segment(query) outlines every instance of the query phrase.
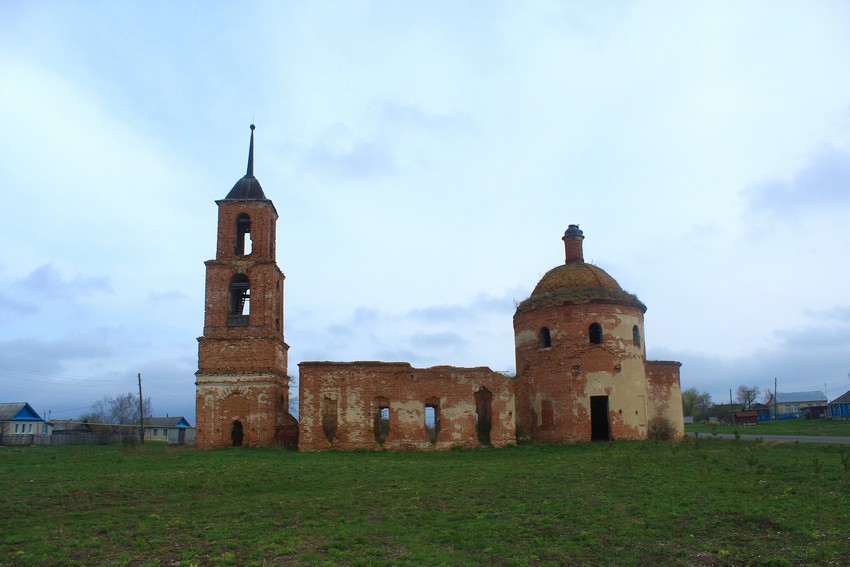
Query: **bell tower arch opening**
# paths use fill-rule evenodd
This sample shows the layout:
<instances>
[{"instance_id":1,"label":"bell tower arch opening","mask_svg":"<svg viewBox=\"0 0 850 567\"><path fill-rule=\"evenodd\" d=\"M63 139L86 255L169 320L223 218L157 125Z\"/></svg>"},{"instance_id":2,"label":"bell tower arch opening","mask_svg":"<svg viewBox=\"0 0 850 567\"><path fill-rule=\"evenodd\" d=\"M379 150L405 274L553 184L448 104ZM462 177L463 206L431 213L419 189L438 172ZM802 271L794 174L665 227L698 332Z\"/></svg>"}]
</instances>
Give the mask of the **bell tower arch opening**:
<instances>
[{"instance_id":1,"label":"bell tower arch opening","mask_svg":"<svg viewBox=\"0 0 850 567\"><path fill-rule=\"evenodd\" d=\"M240 213L236 219L236 231L235 254L238 256L243 256L250 255L252 250L251 223L250 216L245 213Z\"/></svg>"}]
</instances>

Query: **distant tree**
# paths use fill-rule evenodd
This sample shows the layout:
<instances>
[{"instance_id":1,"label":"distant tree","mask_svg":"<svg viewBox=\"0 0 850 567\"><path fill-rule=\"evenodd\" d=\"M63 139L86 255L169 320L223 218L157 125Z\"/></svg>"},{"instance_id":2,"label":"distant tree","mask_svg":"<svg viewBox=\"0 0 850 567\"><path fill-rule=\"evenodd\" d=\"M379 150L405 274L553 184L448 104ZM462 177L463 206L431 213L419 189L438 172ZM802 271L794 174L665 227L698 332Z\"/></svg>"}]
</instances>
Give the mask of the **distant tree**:
<instances>
[{"instance_id":1,"label":"distant tree","mask_svg":"<svg viewBox=\"0 0 850 567\"><path fill-rule=\"evenodd\" d=\"M135 425L141 423L139 397L131 392L113 398L106 396L92 405L90 412L81 416L78 420L90 423L117 425ZM138 429L129 427L121 427L120 431L121 439L126 443L133 442L138 435ZM150 398L144 398L144 415L148 416L152 415L152 408Z\"/></svg>"},{"instance_id":2,"label":"distant tree","mask_svg":"<svg viewBox=\"0 0 850 567\"><path fill-rule=\"evenodd\" d=\"M707 392L700 392L697 404L700 410L700 419L707 419L708 410L713 406L712 402L711 395Z\"/></svg>"},{"instance_id":3,"label":"distant tree","mask_svg":"<svg viewBox=\"0 0 850 567\"><path fill-rule=\"evenodd\" d=\"M692 387L682 391L683 414L686 416L694 416L694 410L698 407L699 392L696 388Z\"/></svg>"},{"instance_id":4,"label":"distant tree","mask_svg":"<svg viewBox=\"0 0 850 567\"><path fill-rule=\"evenodd\" d=\"M766 405L771 404L773 401L773 389L771 388L765 388L763 392L762 399L762 403Z\"/></svg>"},{"instance_id":5,"label":"distant tree","mask_svg":"<svg viewBox=\"0 0 850 567\"><path fill-rule=\"evenodd\" d=\"M736 400L741 406L741 410L748 410L756 401L760 393L759 387L755 386L740 385L736 390Z\"/></svg>"},{"instance_id":6,"label":"distant tree","mask_svg":"<svg viewBox=\"0 0 850 567\"><path fill-rule=\"evenodd\" d=\"M695 388L692 387L682 392L683 411L685 416L692 416L696 419L705 419L707 415L708 410L711 406L711 395L707 392L700 392Z\"/></svg>"}]
</instances>

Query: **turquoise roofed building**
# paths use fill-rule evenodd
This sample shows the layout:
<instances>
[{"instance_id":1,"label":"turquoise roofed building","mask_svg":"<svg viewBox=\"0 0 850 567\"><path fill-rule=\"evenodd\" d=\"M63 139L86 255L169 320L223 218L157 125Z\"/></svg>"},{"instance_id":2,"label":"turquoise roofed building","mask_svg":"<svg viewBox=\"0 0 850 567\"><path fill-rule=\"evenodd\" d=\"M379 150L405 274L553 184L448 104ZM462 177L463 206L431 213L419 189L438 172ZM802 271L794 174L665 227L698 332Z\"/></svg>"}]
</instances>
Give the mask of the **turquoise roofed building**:
<instances>
[{"instance_id":1,"label":"turquoise roofed building","mask_svg":"<svg viewBox=\"0 0 850 567\"><path fill-rule=\"evenodd\" d=\"M0 403L0 445L21 445L44 444L49 443L49 424L26 402L16 402L12 403Z\"/></svg>"}]
</instances>

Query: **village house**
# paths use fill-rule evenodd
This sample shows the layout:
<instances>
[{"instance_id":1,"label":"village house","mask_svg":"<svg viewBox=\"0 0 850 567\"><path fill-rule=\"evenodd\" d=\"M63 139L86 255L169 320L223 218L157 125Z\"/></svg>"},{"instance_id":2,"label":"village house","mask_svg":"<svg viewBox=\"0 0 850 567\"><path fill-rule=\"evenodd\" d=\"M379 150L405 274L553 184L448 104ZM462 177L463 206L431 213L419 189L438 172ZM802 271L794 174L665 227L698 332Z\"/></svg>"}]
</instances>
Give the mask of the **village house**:
<instances>
[{"instance_id":1,"label":"village house","mask_svg":"<svg viewBox=\"0 0 850 567\"><path fill-rule=\"evenodd\" d=\"M776 408L775 414L777 419L798 418L802 416L801 411L807 408L822 406L827 406L828 400L826 396L820 391L808 391L804 392L789 392L787 393L779 392L775 400L772 395L767 405L772 408Z\"/></svg>"},{"instance_id":2,"label":"village house","mask_svg":"<svg viewBox=\"0 0 850 567\"><path fill-rule=\"evenodd\" d=\"M144 422L145 432L144 437L145 441L156 441L179 445L190 444L194 444L195 440L195 428L182 416L177 416L173 417L153 417L145 418Z\"/></svg>"},{"instance_id":3,"label":"village house","mask_svg":"<svg viewBox=\"0 0 850 567\"><path fill-rule=\"evenodd\" d=\"M0 403L0 445L24 444L28 445L35 444L43 444L50 432L50 425L26 402L19 402L15 403Z\"/></svg>"},{"instance_id":4,"label":"village house","mask_svg":"<svg viewBox=\"0 0 850 567\"><path fill-rule=\"evenodd\" d=\"M845 393L829 403L829 418L850 419L850 391L845 392Z\"/></svg>"}]
</instances>

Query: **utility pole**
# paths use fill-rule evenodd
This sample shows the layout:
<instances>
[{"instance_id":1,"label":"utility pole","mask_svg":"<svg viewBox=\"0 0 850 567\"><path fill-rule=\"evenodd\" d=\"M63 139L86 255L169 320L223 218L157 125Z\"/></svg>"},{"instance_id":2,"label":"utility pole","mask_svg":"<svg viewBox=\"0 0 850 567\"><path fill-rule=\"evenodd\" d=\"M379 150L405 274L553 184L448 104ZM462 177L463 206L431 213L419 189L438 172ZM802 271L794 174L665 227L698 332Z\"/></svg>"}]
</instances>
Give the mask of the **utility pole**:
<instances>
[{"instance_id":1,"label":"utility pole","mask_svg":"<svg viewBox=\"0 0 850 567\"><path fill-rule=\"evenodd\" d=\"M733 407L732 394L732 390L731 387L729 391L730 399L730 425L734 425L734 414Z\"/></svg>"},{"instance_id":2,"label":"utility pole","mask_svg":"<svg viewBox=\"0 0 850 567\"><path fill-rule=\"evenodd\" d=\"M778 406L778 396L777 383L777 379L775 376L774 383L774 420L778 419L777 418Z\"/></svg>"},{"instance_id":3,"label":"utility pole","mask_svg":"<svg viewBox=\"0 0 850 567\"><path fill-rule=\"evenodd\" d=\"M139 398L140 406L140 428L139 432L140 438L140 443L143 444L144 442L144 404L142 394L141 374L138 373Z\"/></svg>"}]
</instances>

